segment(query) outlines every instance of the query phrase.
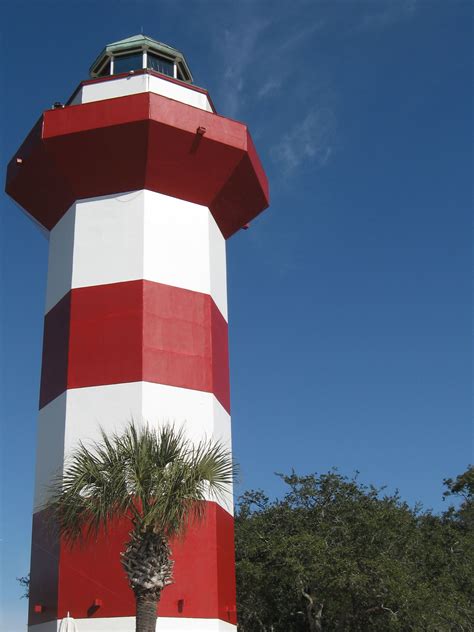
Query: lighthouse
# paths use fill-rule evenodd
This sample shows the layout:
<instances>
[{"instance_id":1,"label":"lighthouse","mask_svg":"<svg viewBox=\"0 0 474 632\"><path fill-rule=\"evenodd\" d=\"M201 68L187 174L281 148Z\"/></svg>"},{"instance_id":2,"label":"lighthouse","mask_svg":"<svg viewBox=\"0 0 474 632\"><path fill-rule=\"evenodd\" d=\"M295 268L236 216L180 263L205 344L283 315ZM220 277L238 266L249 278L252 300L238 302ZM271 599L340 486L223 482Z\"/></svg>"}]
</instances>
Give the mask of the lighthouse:
<instances>
[{"instance_id":1,"label":"lighthouse","mask_svg":"<svg viewBox=\"0 0 474 632\"><path fill-rule=\"evenodd\" d=\"M195 85L190 69L181 51L141 34L107 45L91 66L89 79L81 82L69 100L44 112L8 165L6 190L50 239L39 407L32 541L29 616L29 632L54 632L69 611L81 632L122 632L134 630L135 601L120 564L120 554L128 537L129 523L120 521L96 539L71 548L54 534L43 509L50 481L63 467L74 446L98 439L101 427L106 433L119 432L132 420L158 427L169 422L181 427L191 440L212 439L231 447L231 437L225 241L245 226L269 205L267 180L246 125L217 114L208 91ZM185 538L172 543L175 582L164 591L159 606L158 628L164 632L225 632L236 629L236 612L232 494L220 501L208 500L204 522L190 527Z\"/></svg>"}]
</instances>

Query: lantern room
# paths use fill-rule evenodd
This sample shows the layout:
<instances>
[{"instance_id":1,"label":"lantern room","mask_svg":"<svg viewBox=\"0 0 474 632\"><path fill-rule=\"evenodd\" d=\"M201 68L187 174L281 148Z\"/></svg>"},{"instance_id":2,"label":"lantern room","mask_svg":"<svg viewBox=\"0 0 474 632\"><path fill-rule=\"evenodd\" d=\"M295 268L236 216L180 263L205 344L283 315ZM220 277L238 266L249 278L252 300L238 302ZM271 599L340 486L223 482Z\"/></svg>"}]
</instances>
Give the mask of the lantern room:
<instances>
[{"instance_id":1,"label":"lantern room","mask_svg":"<svg viewBox=\"0 0 474 632\"><path fill-rule=\"evenodd\" d=\"M193 77L182 53L174 48L144 35L136 35L107 45L94 62L90 68L90 78L98 78L127 73L133 73L139 70L148 69L187 83L192 83Z\"/></svg>"}]
</instances>

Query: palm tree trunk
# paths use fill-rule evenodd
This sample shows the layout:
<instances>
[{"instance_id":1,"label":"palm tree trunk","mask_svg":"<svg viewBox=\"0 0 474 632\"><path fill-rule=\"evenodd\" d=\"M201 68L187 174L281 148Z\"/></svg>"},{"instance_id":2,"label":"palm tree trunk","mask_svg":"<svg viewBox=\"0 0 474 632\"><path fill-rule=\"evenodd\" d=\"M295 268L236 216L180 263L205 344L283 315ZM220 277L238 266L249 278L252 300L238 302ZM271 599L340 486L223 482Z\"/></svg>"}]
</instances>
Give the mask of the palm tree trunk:
<instances>
[{"instance_id":1,"label":"palm tree trunk","mask_svg":"<svg viewBox=\"0 0 474 632\"><path fill-rule=\"evenodd\" d=\"M143 595L136 595L136 632L155 632L156 628L157 614L157 600L151 596Z\"/></svg>"}]
</instances>

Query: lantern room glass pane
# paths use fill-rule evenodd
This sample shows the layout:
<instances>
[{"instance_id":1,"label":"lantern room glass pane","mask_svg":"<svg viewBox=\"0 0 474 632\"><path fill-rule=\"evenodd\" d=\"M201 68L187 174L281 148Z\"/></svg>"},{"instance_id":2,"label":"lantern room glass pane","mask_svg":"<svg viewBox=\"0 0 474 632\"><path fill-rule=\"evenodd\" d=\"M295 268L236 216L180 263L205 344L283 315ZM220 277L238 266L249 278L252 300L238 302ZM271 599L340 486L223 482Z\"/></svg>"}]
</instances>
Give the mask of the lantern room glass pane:
<instances>
[{"instance_id":1,"label":"lantern room glass pane","mask_svg":"<svg viewBox=\"0 0 474 632\"><path fill-rule=\"evenodd\" d=\"M114 57L114 74L117 74L129 72L132 70L142 69L143 65L143 56L142 52L138 52L132 54Z\"/></svg>"},{"instance_id":2,"label":"lantern room glass pane","mask_svg":"<svg viewBox=\"0 0 474 632\"><path fill-rule=\"evenodd\" d=\"M169 60L152 53L148 52L147 56L148 62L148 68L160 73L173 77L174 76L173 67L173 62Z\"/></svg>"}]
</instances>

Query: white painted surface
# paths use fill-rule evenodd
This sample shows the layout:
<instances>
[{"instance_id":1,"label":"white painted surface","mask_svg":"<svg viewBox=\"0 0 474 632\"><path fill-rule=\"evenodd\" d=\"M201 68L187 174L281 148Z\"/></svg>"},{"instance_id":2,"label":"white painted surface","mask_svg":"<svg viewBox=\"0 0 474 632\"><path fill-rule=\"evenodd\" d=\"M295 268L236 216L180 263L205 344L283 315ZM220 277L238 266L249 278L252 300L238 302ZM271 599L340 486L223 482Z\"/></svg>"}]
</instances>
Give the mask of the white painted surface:
<instances>
[{"instance_id":1,"label":"white painted surface","mask_svg":"<svg viewBox=\"0 0 474 632\"><path fill-rule=\"evenodd\" d=\"M211 295L218 308L227 321L227 300L225 240L208 208L203 206L147 190L142 190L129 193L77 201L51 231L46 310L50 310L71 288L85 287L140 279L144 279Z\"/></svg>"},{"instance_id":2,"label":"white painted surface","mask_svg":"<svg viewBox=\"0 0 474 632\"><path fill-rule=\"evenodd\" d=\"M144 194L145 201L144 240L144 278L150 280L209 294L227 321L226 259L225 240L208 208L172 197L146 190Z\"/></svg>"},{"instance_id":3,"label":"white painted surface","mask_svg":"<svg viewBox=\"0 0 474 632\"><path fill-rule=\"evenodd\" d=\"M81 86L70 105L76 105L147 92L151 92L192 106L209 112L213 111L207 95L183 84L178 84L159 77L153 76L145 73L140 75L131 74L126 77L95 82Z\"/></svg>"},{"instance_id":4,"label":"white painted surface","mask_svg":"<svg viewBox=\"0 0 474 632\"><path fill-rule=\"evenodd\" d=\"M156 628L157 632L236 632L236 626L217 619L201 619L158 617ZM80 632L135 632L135 617L117 617L115 618L100 618L76 619L77 627ZM30 632L58 632L60 624L60 620L29 626Z\"/></svg>"},{"instance_id":5,"label":"white painted surface","mask_svg":"<svg viewBox=\"0 0 474 632\"><path fill-rule=\"evenodd\" d=\"M47 487L53 475L63 467L64 457L81 441L86 443L100 439L100 426L109 434L115 432L120 433L132 419L138 424L147 423L155 427L171 422L177 427L183 427L188 438L195 443L205 439L219 440L231 449L231 425L230 416L211 393L145 382L132 383L70 389L44 407L40 412L38 424L38 446L34 506L36 512L44 503L47 496ZM232 489L219 503L229 513L233 512Z\"/></svg>"},{"instance_id":6,"label":"white painted surface","mask_svg":"<svg viewBox=\"0 0 474 632\"><path fill-rule=\"evenodd\" d=\"M73 267L72 282L70 288L63 288L51 293L57 295L70 289L139 279L143 278L144 238L144 191L77 201L67 214L75 210Z\"/></svg>"},{"instance_id":7,"label":"white painted surface","mask_svg":"<svg viewBox=\"0 0 474 632\"><path fill-rule=\"evenodd\" d=\"M34 507L36 511L41 509L47 497L47 489L56 474L61 474L64 459L66 404L66 391L39 411L37 438Z\"/></svg>"},{"instance_id":8,"label":"white painted surface","mask_svg":"<svg viewBox=\"0 0 474 632\"><path fill-rule=\"evenodd\" d=\"M230 416L213 394L201 391L146 382L142 382L142 418L151 424L159 426L165 423L171 423L185 430L187 436L195 443L207 438L222 442L231 449L231 426Z\"/></svg>"},{"instance_id":9,"label":"white painted surface","mask_svg":"<svg viewBox=\"0 0 474 632\"><path fill-rule=\"evenodd\" d=\"M208 254L209 252L209 263L210 285L209 292L224 318L228 322L227 287L226 254L226 242L218 226L211 213L209 212L208 219L209 241Z\"/></svg>"},{"instance_id":10,"label":"white painted surface","mask_svg":"<svg viewBox=\"0 0 474 632\"><path fill-rule=\"evenodd\" d=\"M74 238L76 219L76 208L74 204L49 233L48 270L46 297L46 312L60 300L69 290L72 286L73 255L74 251Z\"/></svg>"}]
</instances>

